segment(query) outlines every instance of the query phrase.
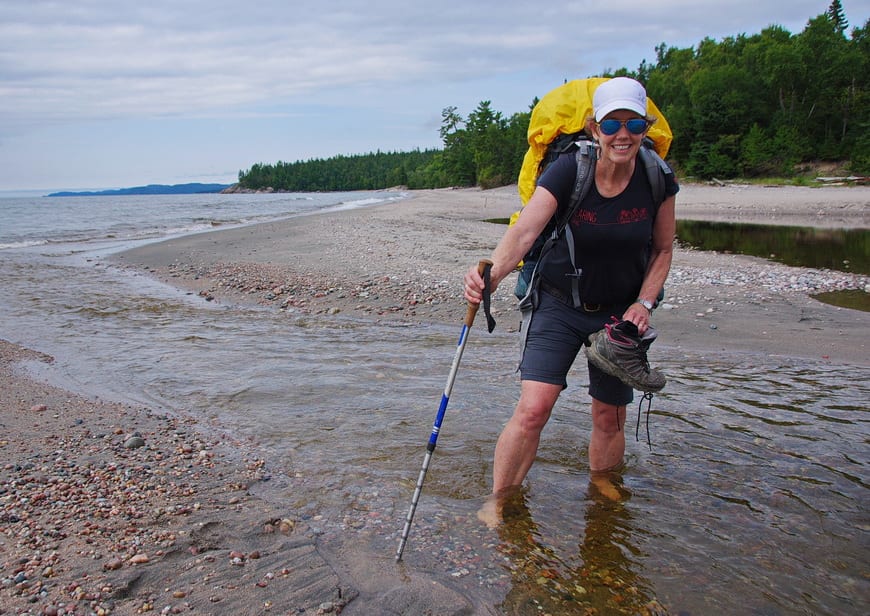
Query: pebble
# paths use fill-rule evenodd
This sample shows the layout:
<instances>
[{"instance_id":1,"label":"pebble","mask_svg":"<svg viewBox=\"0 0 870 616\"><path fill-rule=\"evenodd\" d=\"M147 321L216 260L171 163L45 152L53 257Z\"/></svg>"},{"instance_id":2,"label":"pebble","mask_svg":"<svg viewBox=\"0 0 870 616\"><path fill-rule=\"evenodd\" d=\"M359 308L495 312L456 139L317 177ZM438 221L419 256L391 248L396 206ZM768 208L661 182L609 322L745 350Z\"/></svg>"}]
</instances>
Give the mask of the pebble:
<instances>
[{"instance_id":1,"label":"pebble","mask_svg":"<svg viewBox=\"0 0 870 616\"><path fill-rule=\"evenodd\" d=\"M124 444L124 447L128 449L134 449L142 447L145 445L145 440L138 436L134 436L127 439Z\"/></svg>"},{"instance_id":2,"label":"pebble","mask_svg":"<svg viewBox=\"0 0 870 616\"><path fill-rule=\"evenodd\" d=\"M694 267L676 266L672 268L665 286L666 295L669 299L676 294L685 299L702 299L703 296L693 295L693 289L705 289L712 286L737 291L744 297L751 299L778 294L813 294L825 292L865 288L870 286L870 277L854 273L789 267L781 264L761 261L742 262L732 267Z\"/></svg>"},{"instance_id":3,"label":"pebble","mask_svg":"<svg viewBox=\"0 0 870 616\"><path fill-rule=\"evenodd\" d=\"M202 276L213 282L213 286L199 295L210 297L240 295L247 301L273 306L287 314L318 314L331 316L346 312L420 320L455 319L457 306L461 306L461 280L464 268L455 272L434 272L410 269L395 274L348 272L341 277L334 272L299 272L289 266L253 263L219 263L203 267L187 264L170 266L170 274L182 277ZM661 308L669 311L682 305L696 305L702 311L733 293L750 301L763 301L782 294L809 294L852 289L870 289L870 277L854 273L791 267L771 261L748 260L738 255L717 255L713 265L682 265L679 249L665 287L666 299ZM493 294L493 314L512 314L516 308L512 278Z\"/></svg>"},{"instance_id":4,"label":"pebble","mask_svg":"<svg viewBox=\"0 0 870 616\"><path fill-rule=\"evenodd\" d=\"M39 437L20 434L2 440L4 461L0 467L0 518L5 539L0 579L0 613L35 614L51 613L104 615L120 613L112 581L124 568L147 564L180 547L175 544L185 533L178 531L190 523L180 520L181 527L167 516L190 516L194 520L201 509L213 514L211 491L234 495L265 473L265 462L246 460L228 473L213 444L183 428L185 419L146 417L148 448L143 435L116 422L127 417L124 408L69 425L48 423L36 427ZM77 414L91 413L92 406L71 409ZM61 416L68 416L65 402L57 410ZM138 422L137 413L128 416Z\"/></svg>"},{"instance_id":5,"label":"pebble","mask_svg":"<svg viewBox=\"0 0 870 616\"><path fill-rule=\"evenodd\" d=\"M169 276L191 277L194 271L213 282L212 288L200 291L199 295L207 298L237 294L257 297L256 303L272 305L285 312L335 316L347 309L372 315L416 316L418 308L425 307L437 309L454 308L460 293L459 285L460 275L454 280L437 279L428 272L409 271L400 276L371 275L362 279L341 280L332 275L295 272L288 267L253 263L222 263L203 268L177 264L170 266ZM345 303L339 306L335 300L341 300ZM506 291L502 296L509 297Z\"/></svg>"}]
</instances>

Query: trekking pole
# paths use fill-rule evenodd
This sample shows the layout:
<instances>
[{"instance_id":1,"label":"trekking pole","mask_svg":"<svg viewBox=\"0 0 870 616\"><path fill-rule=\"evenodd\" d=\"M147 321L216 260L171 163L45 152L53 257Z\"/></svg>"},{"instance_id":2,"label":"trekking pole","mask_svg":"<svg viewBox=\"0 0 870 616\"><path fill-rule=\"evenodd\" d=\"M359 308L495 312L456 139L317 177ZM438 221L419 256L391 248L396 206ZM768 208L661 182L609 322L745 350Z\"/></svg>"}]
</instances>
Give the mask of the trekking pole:
<instances>
[{"instance_id":1,"label":"trekking pole","mask_svg":"<svg viewBox=\"0 0 870 616\"><path fill-rule=\"evenodd\" d=\"M473 323L480 304L468 302L467 311L452 364L427 446L421 470L416 485L409 510L407 514L401 538L396 555L396 562L401 561L403 552L407 542L412 522L417 506L431 458L436 446L437 440L466 342L468 333ZM483 277L486 270L493 265L490 260L480 260L478 267L478 271ZM484 293L488 292L487 288Z\"/></svg>"}]
</instances>

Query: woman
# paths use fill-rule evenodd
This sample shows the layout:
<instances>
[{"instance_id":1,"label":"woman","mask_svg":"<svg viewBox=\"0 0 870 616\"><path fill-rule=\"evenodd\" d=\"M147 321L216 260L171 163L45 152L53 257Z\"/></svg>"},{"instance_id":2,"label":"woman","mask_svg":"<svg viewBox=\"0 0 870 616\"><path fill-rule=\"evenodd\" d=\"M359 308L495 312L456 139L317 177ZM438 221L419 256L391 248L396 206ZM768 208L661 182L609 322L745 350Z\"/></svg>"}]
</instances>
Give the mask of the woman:
<instances>
[{"instance_id":1,"label":"woman","mask_svg":"<svg viewBox=\"0 0 870 616\"><path fill-rule=\"evenodd\" d=\"M542 259L538 271L541 277L539 300L530 321L521 366L521 393L513 415L499 436L494 455L493 494L522 484L536 456L540 435L562 390L567 386L566 375L589 335L601 330L615 318L634 324L642 337L650 326L651 311L669 273L675 229L674 198L679 189L671 173L666 175L665 200L659 205L653 201L650 184L637 158L642 143L654 118L646 118L647 102L644 87L633 79L621 77L600 84L593 95L594 116L587 121L587 131L599 144L599 158L595 168L594 185L569 224L576 254L572 260L564 238ZM512 272L559 209L566 207L576 178L576 162L571 154L563 155L545 170L515 225L510 227L492 254L491 289ZM633 388L589 363L592 422L589 450L590 469L594 474L615 469L623 462L625 407L633 398ZM464 276L466 300L480 303L485 285L475 265ZM571 279L578 279L581 305L576 307L572 301Z\"/></svg>"}]
</instances>

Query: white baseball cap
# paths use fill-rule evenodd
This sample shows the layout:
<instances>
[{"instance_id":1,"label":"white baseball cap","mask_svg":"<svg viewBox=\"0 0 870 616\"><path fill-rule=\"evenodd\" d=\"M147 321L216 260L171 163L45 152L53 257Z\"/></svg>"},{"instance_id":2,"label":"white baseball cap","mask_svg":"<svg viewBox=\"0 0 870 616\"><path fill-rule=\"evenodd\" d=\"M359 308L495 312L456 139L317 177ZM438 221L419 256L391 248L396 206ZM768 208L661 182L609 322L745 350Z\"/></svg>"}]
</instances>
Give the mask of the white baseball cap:
<instances>
[{"instance_id":1,"label":"white baseball cap","mask_svg":"<svg viewBox=\"0 0 870 616\"><path fill-rule=\"evenodd\" d=\"M610 113L616 110L623 109L630 110L645 118L647 107L647 97L644 87L636 80L625 77L616 77L599 85L596 89L593 96L593 104L595 121L599 122Z\"/></svg>"}]
</instances>

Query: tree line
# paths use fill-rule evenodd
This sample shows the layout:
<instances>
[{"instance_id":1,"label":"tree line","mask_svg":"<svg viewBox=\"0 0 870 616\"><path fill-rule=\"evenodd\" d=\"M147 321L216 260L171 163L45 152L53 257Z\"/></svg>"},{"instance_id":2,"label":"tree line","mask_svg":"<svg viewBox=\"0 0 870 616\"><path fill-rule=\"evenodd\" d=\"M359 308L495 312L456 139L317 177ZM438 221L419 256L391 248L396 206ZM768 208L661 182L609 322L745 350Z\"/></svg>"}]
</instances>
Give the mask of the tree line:
<instances>
[{"instance_id":1,"label":"tree line","mask_svg":"<svg viewBox=\"0 0 870 616\"><path fill-rule=\"evenodd\" d=\"M775 24L758 34L727 37L718 42L706 37L696 47L682 48L657 45L655 63L642 62L636 70L607 71L604 76L629 76L641 81L673 129L674 139L668 159L683 175L704 178L794 176L802 163L821 161L845 162L854 174L870 173L870 19L847 35L849 25L840 0L833 0L826 12L810 19L802 32L795 35ZM243 188L306 191L378 189L401 185L414 189L465 186L495 187L515 182L527 147L526 135L535 98L528 110L507 115L493 109L490 101L483 101L464 118L455 107L444 108L439 133L443 148L420 151L361 154L287 163L257 164L239 174L239 183Z\"/></svg>"},{"instance_id":2,"label":"tree line","mask_svg":"<svg viewBox=\"0 0 870 616\"><path fill-rule=\"evenodd\" d=\"M256 163L248 170L239 174L239 185L244 188L259 189L269 187L279 190L289 190L303 192L373 190L402 185L412 188L424 188L446 186L451 183L434 185L422 178L423 172L442 156L442 150L429 149L407 152L379 152L357 155L341 155L326 159L315 159L290 163L280 161L275 164Z\"/></svg>"}]
</instances>

